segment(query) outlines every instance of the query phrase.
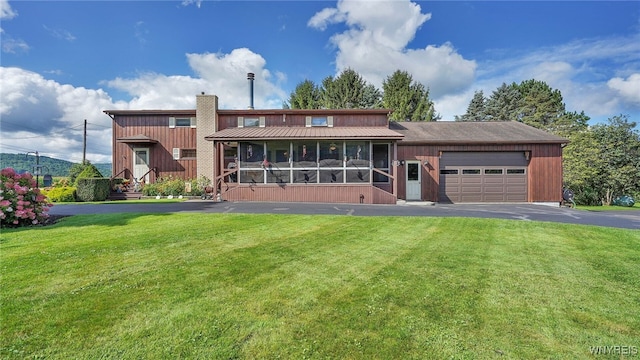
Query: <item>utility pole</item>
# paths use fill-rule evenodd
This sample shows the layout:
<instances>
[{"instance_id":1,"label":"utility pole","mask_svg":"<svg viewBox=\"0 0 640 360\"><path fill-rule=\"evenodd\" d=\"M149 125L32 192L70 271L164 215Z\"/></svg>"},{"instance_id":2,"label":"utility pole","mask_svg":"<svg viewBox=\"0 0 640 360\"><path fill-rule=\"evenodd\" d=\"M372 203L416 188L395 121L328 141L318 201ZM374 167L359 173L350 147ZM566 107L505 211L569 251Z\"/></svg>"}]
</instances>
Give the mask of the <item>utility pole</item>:
<instances>
[{"instance_id":1,"label":"utility pole","mask_svg":"<svg viewBox=\"0 0 640 360\"><path fill-rule=\"evenodd\" d=\"M83 146L83 155L82 164L83 166L86 162L86 152L87 134L87 121L88 120L84 119L84 127Z\"/></svg>"}]
</instances>

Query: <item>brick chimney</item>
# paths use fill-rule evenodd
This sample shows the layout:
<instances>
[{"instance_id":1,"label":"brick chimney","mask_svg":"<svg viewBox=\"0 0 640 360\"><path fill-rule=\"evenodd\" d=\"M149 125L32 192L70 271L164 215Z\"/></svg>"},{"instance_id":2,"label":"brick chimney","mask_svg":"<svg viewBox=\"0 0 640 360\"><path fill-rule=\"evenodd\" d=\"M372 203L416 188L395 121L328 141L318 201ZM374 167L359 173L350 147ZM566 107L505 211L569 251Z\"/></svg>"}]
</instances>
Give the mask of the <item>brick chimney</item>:
<instances>
[{"instance_id":1,"label":"brick chimney","mask_svg":"<svg viewBox=\"0 0 640 360\"><path fill-rule=\"evenodd\" d=\"M205 137L216 132L218 119L217 113L218 107L218 97L214 95L207 95L203 92L196 96L196 133L197 138L196 142L197 162L197 177L204 176L213 182L215 177L215 164L217 159L213 142L205 140Z\"/></svg>"}]
</instances>

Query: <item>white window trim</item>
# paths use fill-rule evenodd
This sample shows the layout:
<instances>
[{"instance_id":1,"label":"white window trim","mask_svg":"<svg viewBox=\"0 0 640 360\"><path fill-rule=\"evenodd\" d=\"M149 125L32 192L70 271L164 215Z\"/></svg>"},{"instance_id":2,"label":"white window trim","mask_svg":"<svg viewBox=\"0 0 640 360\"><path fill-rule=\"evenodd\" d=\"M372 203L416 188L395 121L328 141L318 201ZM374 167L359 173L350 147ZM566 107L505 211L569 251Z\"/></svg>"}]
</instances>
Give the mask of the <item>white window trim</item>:
<instances>
[{"instance_id":1,"label":"white window trim","mask_svg":"<svg viewBox=\"0 0 640 360\"><path fill-rule=\"evenodd\" d=\"M169 117L169 128L174 128L178 127L177 125L177 122L176 117ZM198 127L197 126L197 122L196 117L190 117L189 120L190 120L190 124L189 127L194 128ZM185 118L179 118L182 119L187 119ZM184 127L182 126L178 126L180 127Z\"/></svg>"},{"instance_id":2,"label":"white window trim","mask_svg":"<svg viewBox=\"0 0 640 360\"><path fill-rule=\"evenodd\" d=\"M173 148L173 159L175 160L179 160L180 158L180 148Z\"/></svg>"}]
</instances>

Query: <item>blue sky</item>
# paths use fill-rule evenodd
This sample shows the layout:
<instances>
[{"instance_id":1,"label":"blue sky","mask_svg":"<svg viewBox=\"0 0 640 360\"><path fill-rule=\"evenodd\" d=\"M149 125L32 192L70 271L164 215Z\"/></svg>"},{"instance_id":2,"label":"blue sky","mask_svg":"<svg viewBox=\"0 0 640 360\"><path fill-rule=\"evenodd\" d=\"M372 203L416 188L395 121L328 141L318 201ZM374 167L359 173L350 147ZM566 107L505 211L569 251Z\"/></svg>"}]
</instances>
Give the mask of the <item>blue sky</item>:
<instances>
[{"instance_id":1,"label":"blue sky","mask_svg":"<svg viewBox=\"0 0 640 360\"><path fill-rule=\"evenodd\" d=\"M640 1L603 2L589 1L550 2L482 1L206 1L0 1L1 39L0 80L1 152L39 151L43 155L80 162L82 155L82 120L89 120L87 156L93 163L111 161L111 119L101 112L106 109L176 109L195 108L195 94L202 92L219 95L222 108L245 108L248 104L246 72L256 72L256 108L280 108L296 85L307 78L319 84L323 78L351 67L376 87L396 69L406 70L429 89L437 110L446 121L465 112L475 90L482 90L487 97L501 84L536 78L561 91L568 111L584 111L595 123L620 114L628 114L633 121L640 121Z\"/></svg>"}]
</instances>

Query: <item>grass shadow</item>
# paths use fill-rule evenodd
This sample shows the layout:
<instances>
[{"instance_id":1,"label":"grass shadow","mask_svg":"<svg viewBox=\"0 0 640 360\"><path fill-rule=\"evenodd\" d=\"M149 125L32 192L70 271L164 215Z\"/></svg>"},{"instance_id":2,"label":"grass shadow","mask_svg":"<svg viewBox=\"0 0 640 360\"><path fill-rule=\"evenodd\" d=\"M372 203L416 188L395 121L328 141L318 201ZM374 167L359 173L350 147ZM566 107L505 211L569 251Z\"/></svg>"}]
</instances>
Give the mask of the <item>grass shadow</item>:
<instances>
[{"instance_id":1,"label":"grass shadow","mask_svg":"<svg viewBox=\"0 0 640 360\"><path fill-rule=\"evenodd\" d=\"M143 212L135 213L130 213L125 213L92 214L84 215L51 215L46 223L39 225L14 228L3 228L0 238L0 242L8 240L8 236L28 231L44 231L66 227L83 227L95 225L100 226L127 226L132 220L142 216L154 215L155 216L168 216L172 213L147 213Z\"/></svg>"}]
</instances>

